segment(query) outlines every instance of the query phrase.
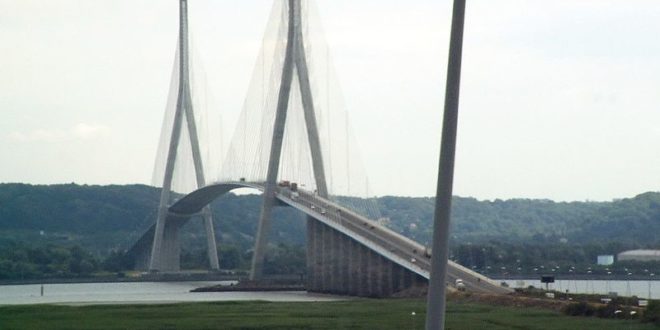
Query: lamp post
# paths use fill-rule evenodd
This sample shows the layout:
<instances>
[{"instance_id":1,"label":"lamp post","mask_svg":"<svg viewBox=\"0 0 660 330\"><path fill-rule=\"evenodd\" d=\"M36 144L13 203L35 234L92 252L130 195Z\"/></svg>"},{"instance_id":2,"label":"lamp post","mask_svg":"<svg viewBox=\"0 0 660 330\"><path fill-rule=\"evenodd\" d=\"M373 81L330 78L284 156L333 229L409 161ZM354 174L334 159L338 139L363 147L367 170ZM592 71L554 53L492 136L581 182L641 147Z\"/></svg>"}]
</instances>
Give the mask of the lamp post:
<instances>
[{"instance_id":1,"label":"lamp post","mask_svg":"<svg viewBox=\"0 0 660 330\"><path fill-rule=\"evenodd\" d=\"M454 0L452 18L446 88L442 135L438 178L435 205L432 255L427 307L426 330L444 330L445 308L445 299L448 246L451 204L454 170L460 84L465 9L465 0Z\"/></svg>"},{"instance_id":2,"label":"lamp post","mask_svg":"<svg viewBox=\"0 0 660 330\"><path fill-rule=\"evenodd\" d=\"M610 289L610 279L609 275L611 275L611 271L607 271L606 283L607 293L609 294L611 290Z\"/></svg>"},{"instance_id":3,"label":"lamp post","mask_svg":"<svg viewBox=\"0 0 660 330\"><path fill-rule=\"evenodd\" d=\"M651 288L652 284L652 279L654 275L654 273L650 273L649 275L648 286L648 299L651 300L652 296L652 292Z\"/></svg>"}]
</instances>

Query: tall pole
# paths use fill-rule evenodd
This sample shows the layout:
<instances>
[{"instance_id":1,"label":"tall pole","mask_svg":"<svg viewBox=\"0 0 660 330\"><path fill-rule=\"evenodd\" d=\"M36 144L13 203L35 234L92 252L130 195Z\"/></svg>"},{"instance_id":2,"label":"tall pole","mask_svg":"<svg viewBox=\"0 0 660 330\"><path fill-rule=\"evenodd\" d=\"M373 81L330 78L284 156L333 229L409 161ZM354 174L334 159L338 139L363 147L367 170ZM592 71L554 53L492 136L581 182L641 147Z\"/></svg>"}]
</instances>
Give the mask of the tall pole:
<instances>
[{"instance_id":1,"label":"tall pole","mask_svg":"<svg viewBox=\"0 0 660 330\"><path fill-rule=\"evenodd\" d=\"M300 6L300 0L288 0L288 20L287 43L285 52L285 56L276 112L266 180L264 189L262 206L255 241L255 246L252 261L250 277L251 280L257 280L262 278L264 256L267 243L267 239L270 229L270 219L275 202L276 184L280 162L288 106L293 77L295 63L294 58L296 31L297 25L299 25Z\"/></svg>"},{"instance_id":2,"label":"tall pole","mask_svg":"<svg viewBox=\"0 0 660 330\"><path fill-rule=\"evenodd\" d=\"M450 41L443 125L434 218L434 226L430 280L428 293L426 325L426 330L444 330L446 302L446 277L448 258L448 244L451 213L451 203L453 184L458 114L461 68L465 7L465 0L454 0Z\"/></svg>"}]
</instances>

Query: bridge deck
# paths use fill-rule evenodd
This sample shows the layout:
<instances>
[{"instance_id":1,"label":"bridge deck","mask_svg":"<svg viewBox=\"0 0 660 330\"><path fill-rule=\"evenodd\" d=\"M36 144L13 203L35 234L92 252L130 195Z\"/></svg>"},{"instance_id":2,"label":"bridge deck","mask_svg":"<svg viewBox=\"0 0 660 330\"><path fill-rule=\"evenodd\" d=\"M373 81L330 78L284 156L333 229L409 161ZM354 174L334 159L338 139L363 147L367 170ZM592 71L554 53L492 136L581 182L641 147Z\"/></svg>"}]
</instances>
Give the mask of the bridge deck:
<instances>
[{"instance_id":1,"label":"bridge deck","mask_svg":"<svg viewBox=\"0 0 660 330\"><path fill-rule=\"evenodd\" d=\"M277 198L289 205L311 216L338 231L352 238L388 259L420 275L429 280L431 265L431 251L420 244L346 208L340 206L333 202L302 190L294 192L285 187L278 187ZM510 289L502 287L496 282L482 275L454 262L450 261L448 269L448 279L452 285L456 279L461 279L466 286L466 289L474 292L491 293L510 293Z\"/></svg>"}]
</instances>

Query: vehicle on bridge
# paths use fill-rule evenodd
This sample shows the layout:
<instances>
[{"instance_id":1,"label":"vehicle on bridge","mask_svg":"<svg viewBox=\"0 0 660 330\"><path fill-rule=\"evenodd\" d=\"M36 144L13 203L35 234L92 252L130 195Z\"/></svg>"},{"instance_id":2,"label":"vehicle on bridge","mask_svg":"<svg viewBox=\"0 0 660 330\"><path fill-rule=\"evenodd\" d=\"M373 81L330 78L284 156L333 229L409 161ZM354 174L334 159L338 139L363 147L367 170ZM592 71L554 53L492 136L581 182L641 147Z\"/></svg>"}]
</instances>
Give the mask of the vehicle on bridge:
<instances>
[{"instance_id":1,"label":"vehicle on bridge","mask_svg":"<svg viewBox=\"0 0 660 330\"><path fill-rule=\"evenodd\" d=\"M466 291L466 286L463 282L463 280L459 278L460 279L456 279L455 284L456 289L459 291Z\"/></svg>"}]
</instances>

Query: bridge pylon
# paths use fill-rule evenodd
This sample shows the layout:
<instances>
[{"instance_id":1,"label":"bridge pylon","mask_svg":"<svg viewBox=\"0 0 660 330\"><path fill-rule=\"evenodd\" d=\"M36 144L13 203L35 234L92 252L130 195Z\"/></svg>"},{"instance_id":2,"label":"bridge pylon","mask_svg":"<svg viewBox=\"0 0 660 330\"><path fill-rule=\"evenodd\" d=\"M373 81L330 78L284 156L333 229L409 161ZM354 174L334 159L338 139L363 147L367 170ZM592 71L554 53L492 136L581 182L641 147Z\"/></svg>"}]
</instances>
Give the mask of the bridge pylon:
<instances>
[{"instance_id":1,"label":"bridge pylon","mask_svg":"<svg viewBox=\"0 0 660 330\"><path fill-rule=\"evenodd\" d=\"M178 221L176 217L172 216L168 210L172 193L172 184L177 156L178 147L181 140L182 124L186 122L191 148L197 187L200 188L206 185L197 129L191 94L187 0L179 0L180 9L179 40L179 61L178 65L179 75L177 101L170 138L157 219L148 267L149 271L180 271L180 244L179 231L184 222ZM207 245L210 267L213 271L219 269L219 265L212 217L210 207L206 206L200 214L204 221L207 238Z\"/></svg>"},{"instance_id":2,"label":"bridge pylon","mask_svg":"<svg viewBox=\"0 0 660 330\"><path fill-rule=\"evenodd\" d=\"M317 194L327 199L328 191L319 134L315 112L308 67L305 51L302 27L301 0L288 0L288 25L283 70L280 84L270 152L262 206L257 231L250 278L259 279L262 275L264 254L271 225L270 221L272 210L275 205L275 191L277 183L286 119L294 74L297 74L301 96L304 118L311 155L313 172L317 188ZM313 219L307 217L308 239L314 234ZM309 264L310 249L308 245L308 262Z\"/></svg>"}]
</instances>

